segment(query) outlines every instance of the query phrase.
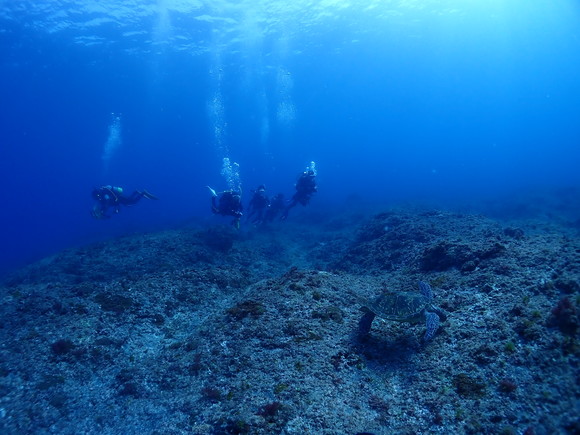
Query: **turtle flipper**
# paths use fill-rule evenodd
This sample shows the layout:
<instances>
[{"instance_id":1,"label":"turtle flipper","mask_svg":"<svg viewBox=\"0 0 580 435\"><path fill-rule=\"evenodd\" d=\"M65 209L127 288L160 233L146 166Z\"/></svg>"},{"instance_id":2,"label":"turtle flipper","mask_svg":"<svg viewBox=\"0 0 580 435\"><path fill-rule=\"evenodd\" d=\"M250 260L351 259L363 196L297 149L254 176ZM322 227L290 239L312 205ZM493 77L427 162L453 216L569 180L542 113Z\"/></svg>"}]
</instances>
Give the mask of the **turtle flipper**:
<instances>
[{"instance_id":1,"label":"turtle flipper","mask_svg":"<svg viewBox=\"0 0 580 435\"><path fill-rule=\"evenodd\" d=\"M426 297L429 300L433 299L433 293L430 285L429 284L422 281L419 281L419 287L422 295Z\"/></svg>"},{"instance_id":2,"label":"turtle flipper","mask_svg":"<svg viewBox=\"0 0 580 435\"><path fill-rule=\"evenodd\" d=\"M440 320L438 315L430 312L425 312L426 321L426 325L427 329L424 337L424 341L430 341L435 334L439 326Z\"/></svg>"},{"instance_id":3,"label":"turtle flipper","mask_svg":"<svg viewBox=\"0 0 580 435\"><path fill-rule=\"evenodd\" d=\"M360 320L358 326L358 332L359 336L363 336L369 333L371 328L372 323L376 315L372 311L368 310Z\"/></svg>"},{"instance_id":4,"label":"turtle flipper","mask_svg":"<svg viewBox=\"0 0 580 435\"><path fill-rule=\"evenodd\" d=\"M428 309L438 315L441 321L445 321L446 320L448 316L446 312L439 308L434 306L430 306Z\"/></svg>"}]
</instances>

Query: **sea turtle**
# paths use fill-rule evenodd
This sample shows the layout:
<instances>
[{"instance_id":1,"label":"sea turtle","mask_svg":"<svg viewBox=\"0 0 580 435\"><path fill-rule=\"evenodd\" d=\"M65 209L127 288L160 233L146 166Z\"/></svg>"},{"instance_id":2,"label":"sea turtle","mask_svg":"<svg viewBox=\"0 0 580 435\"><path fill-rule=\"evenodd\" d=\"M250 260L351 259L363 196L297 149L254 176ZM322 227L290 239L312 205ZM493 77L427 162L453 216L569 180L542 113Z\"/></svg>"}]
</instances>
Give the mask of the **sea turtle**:
<instances>
[{"instance_id":1,"label":"sea turtle","mask_svg":"<svg viewBox=\"0 0 580 435\"><path fill-rule=\"evenodd\" d=\"M430 285L420 280L419 285L420 292L396 292L384 293L372 301L365 302L363 309L366 312L359 322L359 335L366 335L370 330L372 322L376 316L389 320L401 322L418 323L425 321L427 329L424 338L425 342L431 340L435 334L439 326L440 320L446 318L445 314L439 309L432 305L433 295Z\"/></svg>"}]
</instances>

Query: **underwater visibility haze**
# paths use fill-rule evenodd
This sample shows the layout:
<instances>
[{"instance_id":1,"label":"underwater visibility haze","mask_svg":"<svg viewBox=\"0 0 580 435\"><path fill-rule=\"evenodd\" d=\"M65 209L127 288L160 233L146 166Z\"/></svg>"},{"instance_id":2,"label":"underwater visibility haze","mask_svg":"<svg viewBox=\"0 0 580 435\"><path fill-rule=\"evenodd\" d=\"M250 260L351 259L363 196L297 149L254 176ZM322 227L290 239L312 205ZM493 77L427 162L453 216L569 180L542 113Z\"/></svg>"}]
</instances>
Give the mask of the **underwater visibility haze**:
<instances>
[{"instance_id":1,"label":"underwater visibility haze","mask_svg":"<svg viewBox=\"0 0 580 435\"><path fill-rule=\"evenodd\" d=\"M490 197L532 186L569 186L578 184L580 97L580 6L575 1L342 1L202 1L190 0L126 1L0 1L0 163L2 186L1 264L4 270L72 245L128 232L154 228L209 214L206 185L226 188L220 173L224 156L239 164L241 181L246 192L265 182L271 192L292 192L295 178L311 160L318 162L319 202L337 202L354 195L373 201ZM147 188L163 199L155 204L144 204L105 223L90 220L91 188L103 184L120 185L129 190Z\"/></svg>"}]
</instances>

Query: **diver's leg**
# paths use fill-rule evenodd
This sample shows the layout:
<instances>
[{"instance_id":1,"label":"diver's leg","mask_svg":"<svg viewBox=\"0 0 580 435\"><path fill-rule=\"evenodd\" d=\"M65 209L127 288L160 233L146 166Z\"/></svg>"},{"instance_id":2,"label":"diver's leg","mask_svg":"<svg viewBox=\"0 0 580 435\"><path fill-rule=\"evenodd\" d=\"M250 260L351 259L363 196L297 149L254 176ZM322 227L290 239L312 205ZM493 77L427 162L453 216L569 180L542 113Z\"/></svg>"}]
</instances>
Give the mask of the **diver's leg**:
<instances>
[{"instance_id":1,"label":"diver's leg","mask_svg":"<svg viewBox=\"0 0 580 435\"><path fill-rule=\"evenodd\" d=\"M123 205L127 206L131 206L136 204L143 197L142 193L138 191L134 191L129 197L119 196L118 198L118 202Z\"/></svg>"},{"instance_id":2,"label":"diver's leg","mask_svg":"<svg viewBox=\"0 0 580 435\"><path fill-rule=\"evenodd\" d=\"M281 215L281 220L285 220L288 216L290 209L297 205L297 201L294 197L291 202L287 205L283 212L282 217Z\"/></svg>"}]
</instances>

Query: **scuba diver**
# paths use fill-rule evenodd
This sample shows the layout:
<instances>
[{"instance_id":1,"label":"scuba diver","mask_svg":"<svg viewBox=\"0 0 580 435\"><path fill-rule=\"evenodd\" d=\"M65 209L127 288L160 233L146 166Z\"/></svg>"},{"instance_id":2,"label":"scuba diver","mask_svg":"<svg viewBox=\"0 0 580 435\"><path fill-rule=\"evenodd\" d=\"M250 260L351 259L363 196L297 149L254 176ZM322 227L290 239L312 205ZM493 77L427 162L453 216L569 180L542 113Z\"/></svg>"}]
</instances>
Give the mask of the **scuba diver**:
<instances>
[{"instance_id":1,"label":"scuba diver","mask_svg":"<svg viewBox=\"0 0 580 435\"><path fill-rule=\"evenodd\" d=\"M158 200L158 198L145 190L141 191L136 190L128 197L123 195L123 188L109 185L105 185L98 188L94 188L92 192L92 197L96 202L93 207L91 214L96 219L107 219L112 217L106 213L110 207L114 208L115 214L119 213L121 205L128 206L133 206L144 197L153 200Z\"/></svg>"},{"instance_id":2,"label":"scuba diver","mask_svg":"<svg viewBox=\"0 0 580 435\"><path fill-rule=\"evenodd\" d=\"M315 179L316 175L314 169L309 169L300 175L295 185L296 191L288 205L287 205L281 218L282 220L286 219L290 210L299 203L305 206L308 204L313 193L317 192L317 187Z\"/></svg>"},{"instance_id":3,"label":"scuba diver","mask_svg":"<svg viewBox=\"0 0 580 435\"><path fill-rule=\"evenodd\" d=\"M264 219L264 222L272 222L281 212L282 215L286 207L285 202L284 195L281 193L279 193L273 197L268 208L267 208Z\"/></svg>"},{"instance_id":4,"label":"scuba diver","mask_svg":"<svg viewBox=\"0 0 580 435\"><path fill-rule=\"evenodd\" d=\"M241 201L241 193L233 190L230 190L222 192L217 201L218 195L210 186L206 186L210 191L212 196L211 201L211 209L214 214L219 214L223 216L233 216L234 218L232 224L236 229L240 229L240 220L243 214L243 207Z\"/></svg>"},{"instance_id":5,"label":"scuba diver","mask_svg":"<svg viewBox=\"0 0 580 435\"><path fill-rule=\"evenodd\" d=\"M264 185L260 185L257 189L252 191L253 195L250 201L248 207L249 212L247 220L250 220L255 214L256 216L251 222L258 225L264 222L264 217L265 211L270 207L270 201L265 193L266 189Z\"/></svg>"}]
</instances>

